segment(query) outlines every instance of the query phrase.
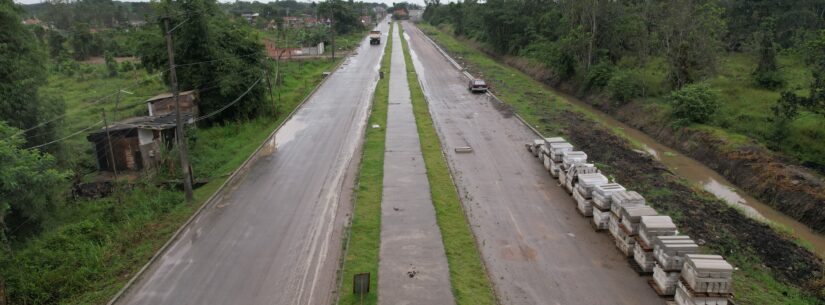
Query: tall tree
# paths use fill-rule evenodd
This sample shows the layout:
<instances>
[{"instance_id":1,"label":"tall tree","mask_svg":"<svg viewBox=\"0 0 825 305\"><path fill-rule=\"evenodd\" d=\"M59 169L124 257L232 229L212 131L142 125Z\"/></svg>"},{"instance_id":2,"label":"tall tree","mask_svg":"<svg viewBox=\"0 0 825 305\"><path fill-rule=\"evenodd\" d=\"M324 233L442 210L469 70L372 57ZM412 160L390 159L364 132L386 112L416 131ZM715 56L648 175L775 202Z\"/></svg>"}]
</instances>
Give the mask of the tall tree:
<instances>
[{"instance_id":1,"label":"tall tree","mask_svg":"<svg viewBox=\"0 0 825 305\"><path fill-rule=\"evenodd\" d=\"M215 0L179 0L158 4L158 15L169 15L173 38L178 81L181 90L200 89L200 100L199 109L203 115L220 110L241 95L258 80L264 76L265 68L264 59L265 55L261 38L256 35L246 21L232 20L219 8ZM144 34L138 51L144 64L153 70L166 70L168 66L162 22L157 32ZM263 104L264 86L256 85L241 100L214 116L213 120L239 119L257 116Z\"/></svg>"},{"instance_id":2,"label":"tall tree","mask_svg":"<svg viewBox=\"0 0 825 305\"><path fill-rule=\"evenodd\" d=\"M0 0L0 121L5 121L12 127L24 129L34 126L62 112L63 108L62 102L44 98L38 94L38 89L46 82L46 56L34 35L21 24L21 20L18 15L22 10L10 0ZM53 137L54 130L51 124L44 127L33 130L26 135L29 144L41 143Z\"/></svg>"}]
</instances>

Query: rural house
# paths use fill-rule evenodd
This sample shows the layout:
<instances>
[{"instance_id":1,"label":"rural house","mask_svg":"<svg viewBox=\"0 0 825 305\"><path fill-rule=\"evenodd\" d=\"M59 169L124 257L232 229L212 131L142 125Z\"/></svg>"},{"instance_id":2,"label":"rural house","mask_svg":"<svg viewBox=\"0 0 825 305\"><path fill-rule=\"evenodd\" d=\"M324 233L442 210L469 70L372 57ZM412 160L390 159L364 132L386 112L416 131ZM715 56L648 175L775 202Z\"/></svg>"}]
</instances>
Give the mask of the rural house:
<instances>
[{"instance_id":1,"label":"rural house","mask_svg":"<svg viewBox=\"0 0 825 305\"><path fill-rule=\"evenodd\" d=\"M174 113L175 109L175 100L172 93L163 93L151 98L146 101L149 111L149 116L162 116L170 113ZM190 90L190 91L179 92L179 97L181 112L182 114L190 113L197 116L198 112L198 94L196 90Z\"/></svg>"},{"instance_id":2,"label":"rural house","mask_svg":"<svg viewBox=\"0 0 825 305\"><path fill-rule=\"evenodd\" d=\"M108 132L111 138L111 155L106 129L104 128L87 136L88 141L92 142L99 171L111 171L115 168L119 171L136 171L156 166L162 149L170 148L174 142L175 138L176 116L174 112L158 116L146 116L129 118L112 124L108 126ZM192 120L192 113L182 113L182 117L187 123Z\"/></svg>"}]
</instances>

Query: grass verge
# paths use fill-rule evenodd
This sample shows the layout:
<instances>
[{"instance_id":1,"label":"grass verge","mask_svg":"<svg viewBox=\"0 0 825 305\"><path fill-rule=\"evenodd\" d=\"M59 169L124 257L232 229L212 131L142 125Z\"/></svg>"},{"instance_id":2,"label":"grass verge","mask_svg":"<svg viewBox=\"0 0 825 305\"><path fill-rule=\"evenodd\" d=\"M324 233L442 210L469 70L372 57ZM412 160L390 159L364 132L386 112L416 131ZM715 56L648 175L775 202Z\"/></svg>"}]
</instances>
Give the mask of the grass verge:
<instances>
[{"instance_id":1,"label":"grass verge","mask_svg":"<svg viewBox=\"0 0 825 305\"><path fill-rule=\"evenodd\" d=\"M286 114L275 119L264 116L258 119L193 130L190 134L190 160L198 178L211 178L209 183L195 191L195 204L185 204L181 193L177 190L157 186L150 180L138 181L130 191L121 191L118 196L97 199L78 199L60 207L44 226L43 231L13 245L11 251L0 251L0 272L6 284L6 294L11 304L105 304L149 259L170 237L220 186L237 167L241 165L266 137L286 119ZM321 80L321 73L335 67L338 63L325 60L288 64L285 70L289 73L280 89L282 98L279 108L283 114L295 109ZM88 89L83 85L66 85L66 96L78 96L78 101L68 100L69 110L83 104L82 91Z\"/></svg>"},{"instance_id":2,"label":"grass verge","mask_svg":"<svg viewBox=\"0 0 825 305\"><path fill-rule=\"evenodd\" d=\"M430 115L428 106L415 71L407 43L403 36L402 28L402 44L406 66L408 81L411 93L412 104L431 191L432 200L435 208L437 221L441 232L445 250L449 265L452 288L457 304L475 305L496 304L496 300L488 277L473 236L461 205L460 199L448 168L445 157L441 149L441 143Z\"/></svg>"},{"instance_id":3,"label":"grass verge","mask_svg":"<svg viewBox=\"0 0 825 305\"><path fill-rule=\"evenodd\" d=\"M528 122L539 129L544 135L562 135L571 126L566 126L561 116L566 112L571 111L580 113L587 110L566 103L564 99L527 75L513 68L497 62L485 54L452 36L426 24L420 24L419 27L447 51L484 76L494 87L499 98L507 103ZM707 231L720 230L711 233L714 238L706 243L706 249L726 249L721 252L733 264L740 269L734 273L734 282L737 304L818 304L822 302L811 295L811 290L803 290L804 287L792 284L792 279L779 277L784 271L769 267L770 263L759 258L766 249L761 247L775 247L779 245L762 245L754 247L746 245L747 238L741 239L732 235L736 231L731 231L722 224L709 221L701 226ZM643 193L659 211L681 219L679 213L692 212L701 208L685 206L685 202L701 202L708 207L718 207L725 204L697 190L688 195L692 198L682 198L677 201L669 196L657 196L649 184L646 189L640 186L636 190ZM621 176L618 167L609 170L605 167L601 167L606 173ZM600 125L589 114L583 113L596 128ZM668 180L663 174L650 172L657 177L652 180ZM606 155L617 153L616 151L603 153L592 150L587 153ZM602 127L619 137L624 138L617 131L608 127ZM661 209L664 207L682 207L685 211ZM672 189L666 188L658 191L664 194L670 194ZM788 256L776 260L793 260ZM793 266L800 269L807 266ZM644 177L636 177L640 182ZM801 261L791 261L797 264Z\"/></svg>"},{"instance_id":4,"label":"grass verge","mask_svg":"<svg viewBox=\"0 0 825 305\"><path fill-rule=\"evenodd\" d=\"M356 197L348 237L339 292L338 304L377 304L377 293L381 222L381 205L383 189L383 175L389 87L390 62L392 51L392 39L387 39L380 69L386 77L379 80L373 97L373 103L369 119L368 127L377 124L381 128L367 128L364 141L360 168L358 176ZM369 272L372 276L370 287L370 293L366 295L362 303L360 298L351 292L353 288L351 280L355 274ZM392 24L388 33L392 33Z\"/></svg>"}]
</instances>

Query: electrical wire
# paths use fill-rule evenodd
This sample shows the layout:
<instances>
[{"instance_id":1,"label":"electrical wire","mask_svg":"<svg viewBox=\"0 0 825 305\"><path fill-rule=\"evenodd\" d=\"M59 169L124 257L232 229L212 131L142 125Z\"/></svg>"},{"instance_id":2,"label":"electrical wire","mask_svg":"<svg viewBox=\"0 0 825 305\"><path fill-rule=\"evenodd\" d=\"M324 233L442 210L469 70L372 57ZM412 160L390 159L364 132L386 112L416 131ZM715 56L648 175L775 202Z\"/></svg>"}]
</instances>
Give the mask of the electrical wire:
<instances>
[{"instance_id":1,"label":"electrical wire","mask_svg":"<svg viewBox=\"0 0 825 305\"><path fill-rule=\"evenodd\" d=\"M62 138L58 139L45 143L30 147L26 148L27 149L33 149L38 148L49 145L68 139L88 130L98 125L99 125L103 124L103 120L100 120L100 121L69 135Z\"/></svg>"},{"instance_id":2,"label":"electrical wire","mask_svg":"<svg viewBox=\"0 0 825 305\"><path fill-rule=\"evenodd\" d=\"M230 103L221 108L206 115L198 117L194 119L193 118L193 122L197 122L206 119L219 113L225 110L236 103L249 93L253 88L263 80L263 76L256 81L242 94L233 101Z\"/></svg>"}]
</instances>

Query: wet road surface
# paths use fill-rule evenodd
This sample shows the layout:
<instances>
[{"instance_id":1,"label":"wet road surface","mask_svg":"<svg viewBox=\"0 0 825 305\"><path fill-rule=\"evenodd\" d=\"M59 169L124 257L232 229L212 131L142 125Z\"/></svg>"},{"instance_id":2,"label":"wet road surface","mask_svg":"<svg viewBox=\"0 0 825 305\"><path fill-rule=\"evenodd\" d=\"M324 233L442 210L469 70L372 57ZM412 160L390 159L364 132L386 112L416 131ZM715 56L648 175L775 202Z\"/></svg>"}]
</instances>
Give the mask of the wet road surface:
<instances>
[{"instance_id":1,"label":"wet road surface","mask_svg":"<svg viewBox=\"0 0 825 305\"><path fill-rule=\"evenodd\" d=\"M393 49L391 56L391 65L383 183L380 258L378 280L378 304L434 304L445 305L454 304L447 260L431 197L430 188L422 153L415 118L413 113L399 30L397 25L392 33Z\"/></svg>"},{"instance_id":2,"label":"wet road surface","mask_svg":"<svg viewBox=\"0 0 825 305\"><path fill-rule=\"evenodd\" d=\"M350 198L340 198L350 164L361 143L370 102L378 77L378 65L384 48L371 46L365 40L357 50L318 90L296 114L283 126L251 165L250 169L204 210L183 232L123 297L118 304L196 304L200 305L219 304L328 304L333 303L342 228L343 206L348 205ZM388 30L385 22L378 27L383 33Z\"/></svg>"},{"instance_id":3,"label":"wet road surface","mask_svg":"<svg viewBox=\"0 0 825 305\"><path fill-rule=\"evenodd\" d=\"M525 150L524 144L537 137L506 108L485 95L468 93L467 86L468 79L457 69L411 24L405 22L405 31L409 36L414 64L429 103L432 115L473 231L479 243L482 256L501 304L664 304L646 282L646 278L637 276L617 250L608 234L594 232L587 220L578 214L573 200L546 171L538 160ZM453 149L460 146L471 146L474 152L466 154L456 154Z\"/></svg>"}]
</instances>

